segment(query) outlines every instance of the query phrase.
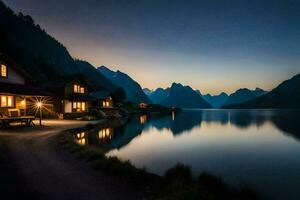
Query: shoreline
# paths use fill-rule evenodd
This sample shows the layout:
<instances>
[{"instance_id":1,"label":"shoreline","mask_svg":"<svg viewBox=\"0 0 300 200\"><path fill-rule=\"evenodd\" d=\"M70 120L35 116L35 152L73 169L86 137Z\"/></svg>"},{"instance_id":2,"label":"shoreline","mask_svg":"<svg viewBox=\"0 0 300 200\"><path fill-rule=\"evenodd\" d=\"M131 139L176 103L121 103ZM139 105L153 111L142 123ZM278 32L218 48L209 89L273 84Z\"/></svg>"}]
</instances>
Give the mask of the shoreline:
<instances>
[{"instance_id":1,"label":"shoreline","mask_svg":"<svg viewBox=\"0 0 300 200\"><path fill-rule=\"evenodd\" d=\"M145 195L127 182L118 180L110 176L103 172L97 172L91 169L89 166L77 159L62 148L56 145L53 139L62 131L66 129L82 127L89 122L76 121L46 120L43 127L29 128L18 128L14 130L6 130L0 133L1 139L6 136L5 146L1 145L5 150L6 156L5 161L8 167L4 168L0 167L3 174L12 174L15 176L7 176L12 183L16 182L24 184L28 190L25 191L31 199L41 199L45 200L60 199L75 199L82 200L89 199L93 200L102 199L114 200L123 199L144 199ZM22 191L12 187L14 194L7 194L12 200L15 195L21 195ZM18 169L9 173L8 169ZM15 199L21 199L16 197Z\"/></svg>"}]
</instances>

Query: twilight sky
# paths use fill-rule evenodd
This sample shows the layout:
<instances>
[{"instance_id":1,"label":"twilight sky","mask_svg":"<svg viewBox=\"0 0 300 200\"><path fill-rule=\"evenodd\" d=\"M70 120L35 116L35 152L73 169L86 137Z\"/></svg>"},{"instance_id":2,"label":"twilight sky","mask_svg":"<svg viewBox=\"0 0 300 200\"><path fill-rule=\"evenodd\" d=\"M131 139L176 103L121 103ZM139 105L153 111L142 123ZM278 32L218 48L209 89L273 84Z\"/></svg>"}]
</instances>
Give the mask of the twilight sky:
<instances>
[{"instance_id":1,"label":"twilight sky","mask_svg":"<svg viewBox=\"0 0 300 200\"><path fill-rule=\"evenodd\" d=\"M179 82L200 89L202 93L208 93L216 94L222 91L231 92L242 87L254 88L259 87L270 90L282 81L300 72L300 0L185 0L84 0L41 0L2 0L16 12L21 11L25 14L31 15L38 24L67 47L73 57L87 60L95 66L105 65L114 70L118 69L127 73L145 87L152 89L158 87L167 87L173 82Z\"/></svg>"}]
</instances>

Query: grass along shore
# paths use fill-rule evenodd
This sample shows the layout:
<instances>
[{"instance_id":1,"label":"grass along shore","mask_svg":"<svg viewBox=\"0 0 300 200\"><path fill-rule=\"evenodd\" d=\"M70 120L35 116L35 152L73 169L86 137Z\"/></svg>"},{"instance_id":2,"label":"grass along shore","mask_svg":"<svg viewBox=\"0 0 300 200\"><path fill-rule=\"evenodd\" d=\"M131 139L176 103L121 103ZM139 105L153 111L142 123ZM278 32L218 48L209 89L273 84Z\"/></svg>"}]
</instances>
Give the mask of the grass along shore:
<instances>
[{"instance_id":1,"label":"grass along shore","mask_svg":"<svg viewBox=\"0 0 300 200\"><path fill-rule=\"evenodd\" d=\"M78 158L89 164L93 169L103 171L108 174L127 181L137 186L137 188L143 188L147 193L149 199L168 200L183 200L188 199L192 200L197 199L210 200L221 199L244 200L250 200L258 199L256 193L245 187L235 188L231 187L224 182L223 182L221 178L214 176L209 173L205 172L202 173L195 179L192 175L190 167L182 164L178 164L167 171L164 176L160 176L152 174L143 169L138 169L129 161L123 161L115 157L106 157L104 150L99 147L88 147L82 146L75 142L73 134L74 130L69 130L63 132L57 136L56 140L58 144L63 146L67 150L73 154ZM88 126L84 128L88 129Z\"/></svg>"}]
</instances>

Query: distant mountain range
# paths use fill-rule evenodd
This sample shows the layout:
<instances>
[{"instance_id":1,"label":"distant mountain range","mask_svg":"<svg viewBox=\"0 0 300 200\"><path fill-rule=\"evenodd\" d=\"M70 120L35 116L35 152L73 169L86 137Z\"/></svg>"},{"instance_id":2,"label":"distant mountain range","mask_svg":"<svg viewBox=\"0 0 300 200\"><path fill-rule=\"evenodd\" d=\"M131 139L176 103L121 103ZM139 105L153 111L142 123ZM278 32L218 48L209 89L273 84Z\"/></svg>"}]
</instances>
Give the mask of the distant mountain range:
<instances>
[{"instance_id":1,"label":"distant mountain range","mask_svg":"<svg viewBox=\"0 0 300 200\"><path fill-rule=\"evenodd\" d=\"M157 104L161 104L163 100L167 98L169 94L170 90L170 88L165 89L161 88L157 88L156 90L152 91L147 88L143 89L144 93L148 96L153 103Z\"/></svg>"},{"instance_id":2,"label":"distant mountain range","mask_svg":"<svg viewBox=\"0 0 300 200\"><path fill-rule=\"evenodd\" d=\"M211 105L203 99L201 95L190 87L188 86L183 86L182 84L178 83L173 83L171 87L166 89L159 88L153 91L152 91L148 89L144 89L144 91L153 102L159 104L170 107L189 108L211 108Z\"/></svg>"},{"instance_id":3,"label":"distant mountain range","mask_svg":"<svg viewBox=\"0 0 300 200\"><path fill-rule=\"evenodd\" d=\"M118 71L113 71L104 66L101 66L96 69L115 85L123 88L126 94L126 100L136 104L144 102L145 103L151 103L151 101L148 97L143 91L140 85L125 73Z\"/></svg>"},{"instance_id":4,"label":"distant mountain range","mask_svg":"<svg viewBox=\"0 0 300 200\"><path fill-rule=\"evenodd\" d=\"M158 88L153 91L147 88L143 90L146 95L150 98L153 103L172 106L176 105L182 108L184 107L189 108L220 108L224 106L248 101L256 98L267 93L268 92L258 88L254 90L250 90L245 88L237 90L237 91L229 95L223 92L218 95L212 95L208 94L204 95L201 94L200 90L194 90L188 86L183 86L180 84L173 83L172 87L164 89L162 88ZM185 102L192 101L190 102L194 105L188 106ZM171 91L173 92L171 96Z\"/></svg>"},{"instance_id":5,"label":"distant mountain range","mask_svg":"<svg viewBox=\"0 0 300 200\"><path fill-rule=\"evenodd\" d=\"M223 92L218 95L211 95L209 94L203 95L203 98L212 105L213 108L221 108L228 105L240 103L255 99L256 98L267 93L268 92L262 89L258 88L257 88L254 90L250 90L246 88L242 88L237 90L233 93L229 95Z\"/></svg>"},{"instance_id":6,"label":"distant mountain range","mask_svg":"<svg viewBox=\"0 0 300 200\"><path fill-rule=\"evenodd\" d=\"M218 95L211 95L209 94L203 95L203 98L214 108L220 108L224 105L227 100L229 96L225 93L223 92Z\"/></svg>"},{"instance_id":7,"label":"distant mountain range","mask_svg":"<svg viewBox=\"0 0 300 200\"><path fill-rule=\"evenodd\" d=\"M170 88L169 95L160 103L163 105L171 107L188 108L211 108L211 105L204 100L199 94L190 87L188 86L184 86L178 83L173 83L171 87Z\"/></svg>"},{"instance_id":8,"label":"distant mountain range","mask_svg":"<svg viewBox=\"0 0 300 200\"><path fill-rule=\"evenodd\" d=\"M225 102L222 106L228 106L226 105L236 104L248 101L256 98L267 93L267 91L262 90L264 89L257 88L254 90L250 90L246 88L241 88L243 89L239 89L235 92L229 95L229 96Z\"/></svg>"},{"instance_id":9,"label":"distant mountain range","mask_svg":"<svg viewBox=\"0 0 300 200\"><path fill-rule=\"evenodd\" d=\"M268 93L257 98L243 103L225 106L225 108L279 108L283 108L287 109L289 108L293 109L297 108L298 110L300 107L300 73L292 78L283 82L280 84L275 88Z\"/></svg>"}]
</instances>

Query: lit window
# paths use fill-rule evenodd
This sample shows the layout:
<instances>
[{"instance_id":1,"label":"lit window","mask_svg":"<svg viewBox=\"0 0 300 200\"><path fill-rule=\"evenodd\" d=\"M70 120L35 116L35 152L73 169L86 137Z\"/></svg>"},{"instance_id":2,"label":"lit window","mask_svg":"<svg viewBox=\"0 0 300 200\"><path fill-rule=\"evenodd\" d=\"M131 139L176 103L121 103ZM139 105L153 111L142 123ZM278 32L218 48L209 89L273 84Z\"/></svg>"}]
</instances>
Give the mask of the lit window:
<instances>
[{"instance_id":1,"label":"lit window","mask_svg":"<svg viewBox=\"0 0 300 200\"><path fill-rule=\"evenodd\" d=\"M74 85L74 93L85 93L85 88L80 86L81 85L75 84Z\"/></svg>"},{"instance_id":2,"label":"lit window","mask_svg":"<svg viewBox=\"0 0 300 200\"><path fill-rule=\"evenodd\" d=\"M73 102L73 111L78 112L86 111L86 102Z\"/></svg>"},{"instance_id":3,"label":"lit window","mask_svg":"<svg viewBox=\"0 0 300 200\"><path fill-rule=\"evenodd\" d=\"M85 93L85 91L84 87L81 87L80 89L80 93Z\"/></svg>"},{"instance_id":4,"label":"lit window","mask_svg":"<svg viewBox=\"0 0 300 200\"><path fill-rule=\"evenodd\" d=\"M13 97L9 96L7 98L7 104L10 108L12 105L12 98Z\"/></svg>"},{"instance_id":5,"label":"lit window","mask_svg":"<svg viewBox=\"0 0 300 200\"><path fill-rule=\"evenodd\" d=\"M7 105L7 101L6 96L1 96L1 107L6 107Z\"/></svg>"},{"instance_id":6,"label":"lit window","mask_svg":"<svg viewBox=\"0 0 300 200\"><path fill-rule=\"evenodd\" d=\"M1 107L13 107L13 96L1 96Z\"/></svg>"},{"instance_id":7,"label":"lit window","mask_svg":"<svg viewBox=\"0 0 300 200\"><path fill-rule=\"evenodd\" d=\"M7 66L2 64L1 67L1 77L7 77Z\"/></svg>"},{"instance_id":8,"label":"lit window","mask_svg":"<svg viewBox=\"0 0 300 200\"><path fill-rule=\"evenodd\" d=\"M73 102L73 109L76 109L77 107L77 102Z\"/></svg>"},{"instance_id":9,"label":"lit window","mask_svg":"<svg viewBox=\"0 0 300 200\"><path fill-rule=\"evenodd\" d=\"M105 107L110 107L110 102L108 100L104 100L102 103L102 106Z\"/></svg>"},{"instance_id":10,"label":"lit window","mask_svg":"<svg viewBox=\"0 0 300 200\"><path fill-rule=\"evenodd\" d=\"M78 93L79 91L79 85L75 84L74 85L74 93Z\"/></svg>"}]
</instances>

